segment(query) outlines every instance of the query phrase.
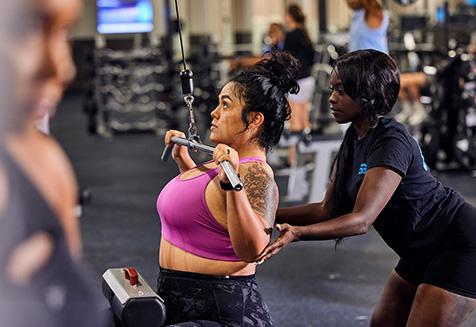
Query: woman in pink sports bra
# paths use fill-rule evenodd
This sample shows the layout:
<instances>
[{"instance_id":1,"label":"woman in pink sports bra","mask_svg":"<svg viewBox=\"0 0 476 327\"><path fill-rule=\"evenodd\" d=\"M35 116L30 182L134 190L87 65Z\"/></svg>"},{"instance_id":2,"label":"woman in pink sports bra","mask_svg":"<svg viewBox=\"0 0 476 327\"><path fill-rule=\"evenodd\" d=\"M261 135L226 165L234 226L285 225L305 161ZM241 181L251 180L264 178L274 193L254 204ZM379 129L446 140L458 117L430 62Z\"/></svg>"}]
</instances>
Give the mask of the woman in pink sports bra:
<instances>
[{"instance_id":1,"label":"woman in pink sports bra","mask_svg":"<svg viewBox=\"0 0 476 327\"><path fill-rule=\"evenodd\" d=\"M279 141L285 121L289 118L290 110L287 98L287 93L297 93L299 88L296 81L299 71L299 64L295 58L286 53L272 53L259 63L235 77L222 88L218 98L218 105L211 114L212 118L210 139L216 146L212 161L197 166L190 156L186 147L175 145L172 153L181 173L166 185L161 192L157 201L157 208L162 224L162 235L159 260L161 269L158 280L158 294L164 299L167 309L167 324L178 326L272 326L269 311L258 291L255 278L256 259L268 244L279 197L272 169L266 162L266 153ZM229 183L218 163L228 159L244 184L243 190L238 192L228 190ZM185 137L182 132L171 130L165 136L165 145L172 145L171 138L175 136Z\"/></svg>"}]
</instances>

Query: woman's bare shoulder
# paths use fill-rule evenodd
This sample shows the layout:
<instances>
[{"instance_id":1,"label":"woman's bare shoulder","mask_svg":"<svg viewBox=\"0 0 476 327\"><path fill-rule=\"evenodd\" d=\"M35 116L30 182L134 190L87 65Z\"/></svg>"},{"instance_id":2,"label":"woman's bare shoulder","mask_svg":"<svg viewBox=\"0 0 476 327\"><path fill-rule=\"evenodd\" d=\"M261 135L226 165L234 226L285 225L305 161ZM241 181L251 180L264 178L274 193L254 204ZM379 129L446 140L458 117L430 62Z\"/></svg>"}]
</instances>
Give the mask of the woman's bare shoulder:
<instances>
[{"instance_id":1,"label":"woman's bare shoulder","mask_svg":"<svg viewBox=\"0 0 476 327\"><path fill-rule=\"evenodd\" d=\"M269 182L274 181L274 174L273 169L265 162L257 161L255 162L250 162L240 165L240 174L244 176L249 176L250 178L254 178L263 180L267 180Z\"/></svg>"},{"instance_id":2,"label":"woman's bare shoulder","mask_svg":"<svg viewBox=\"0 0 476 327\"><path fill-rule=\"evenodd\" d=\"M277 185L274 179L273 171L267 163L263 162L255 162L241 165L240 166L240 174L250 203L254 210L268 221L271 222L274 218L275 213L279 202L279 194Z\"/></svg>"}]
</instances>

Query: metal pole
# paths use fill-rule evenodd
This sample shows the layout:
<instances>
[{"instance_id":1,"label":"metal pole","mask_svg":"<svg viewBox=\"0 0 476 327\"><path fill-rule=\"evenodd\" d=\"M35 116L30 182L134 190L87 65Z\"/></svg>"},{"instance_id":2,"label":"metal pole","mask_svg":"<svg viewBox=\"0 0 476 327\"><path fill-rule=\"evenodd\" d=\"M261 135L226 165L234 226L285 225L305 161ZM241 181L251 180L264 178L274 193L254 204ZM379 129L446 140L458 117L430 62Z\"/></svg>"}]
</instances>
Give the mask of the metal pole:
<instances>
[{"instance_id":1,"label":"metal pole","mask_svg":"<svg viewBox=\"0 0 476 327\"><path fill-rule=\"evenodd\" d=\"M318 33L319 31L319 35L323 35L328 32L327 31L327 0L318 0L318 7L319 27Z\"/></svg>"}]
</instances>

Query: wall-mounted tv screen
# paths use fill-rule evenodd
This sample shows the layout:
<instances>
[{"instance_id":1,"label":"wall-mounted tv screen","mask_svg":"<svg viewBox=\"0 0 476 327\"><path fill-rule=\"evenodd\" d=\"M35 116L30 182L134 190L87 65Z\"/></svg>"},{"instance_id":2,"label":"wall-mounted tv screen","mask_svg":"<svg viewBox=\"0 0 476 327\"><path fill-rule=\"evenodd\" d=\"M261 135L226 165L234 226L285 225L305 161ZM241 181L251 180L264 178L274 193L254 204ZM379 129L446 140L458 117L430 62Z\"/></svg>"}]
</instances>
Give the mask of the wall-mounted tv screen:
<instances>
[{"instance_id":1,"label":"wall-mounted tv screen","mask_svg":"<svg viewBox=\"0 0 476 327\"><path fill-rule=\"evenodd\" d=\"M97 0L97 29L99 33L104 34L140 33L145 32L149 32L153 30L153 9L152 0Z\"/></svg>"}]
</instances>

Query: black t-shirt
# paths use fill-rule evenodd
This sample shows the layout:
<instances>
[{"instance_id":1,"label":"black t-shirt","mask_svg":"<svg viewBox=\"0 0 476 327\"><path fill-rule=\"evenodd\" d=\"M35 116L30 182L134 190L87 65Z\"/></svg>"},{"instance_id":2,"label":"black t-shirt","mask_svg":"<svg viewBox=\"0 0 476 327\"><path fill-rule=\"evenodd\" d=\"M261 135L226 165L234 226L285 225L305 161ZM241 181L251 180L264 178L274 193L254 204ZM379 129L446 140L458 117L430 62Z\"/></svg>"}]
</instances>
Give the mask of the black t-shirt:
<instances>
[{"instance_id":1,"label":"black t-shirt","mask_svg":"<svg viewBox=\"0 0 476 327\"><path fill-rule=\"evenodd\" d=\"M442 241L446 228L451 221L456 211L464 204L464 200L460 194L444 186L434 178L425 162L422 152L418 144L403 125L390 118L380 118L378 124L363 138L359 140L354 140L353 157L353 167L347 182L347 193L354 204L358 191L367 171L375 167L387 167L402 176L402 180L388 203L374 223L374 227L388 245L402 257L424 256L431 255Z\"/></svg>"},{"instance_id":2,"label":"black t-shirt","mask_svg":"<svg viewBox=\"0 0 476 327\"><path fill-rule=\"evenodd\" d=\"M314 57L315 53L312 45L307 38L303 30L299 29L294 30L287 33L286 34L283 51L287 51L300 61L302 67L298 77L298 79L309 77L311 74L311 69L314 62Z\"/></svg>"}]
</instances>

